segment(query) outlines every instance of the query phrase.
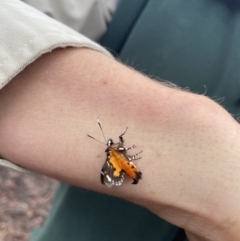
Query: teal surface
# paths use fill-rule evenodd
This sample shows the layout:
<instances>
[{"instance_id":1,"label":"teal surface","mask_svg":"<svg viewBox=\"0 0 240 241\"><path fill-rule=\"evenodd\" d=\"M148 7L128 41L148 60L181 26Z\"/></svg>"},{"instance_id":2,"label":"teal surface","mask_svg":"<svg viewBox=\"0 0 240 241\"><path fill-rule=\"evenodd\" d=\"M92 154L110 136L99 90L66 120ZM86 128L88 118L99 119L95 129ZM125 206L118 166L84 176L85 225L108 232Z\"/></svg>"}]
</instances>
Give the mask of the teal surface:
<instances>
[{"instance_id":1,"label":"teal surface","mask_svg":"<svg viewBox=\"0 0 240 241\"><path fill-rule=\"evenodd\" d=\"M237 1L225 0L152 0L146 1L131 0L122 0L107 33L102 40L102 44L114 50L122 61L149 75L169 80L184 88L189 87L193 92L204 93L215 99L224 98L222 105L231 113L237 116L239 114L240 98L240 70L239 66L240 60L240 5ZM105 241L129 241L182 241L186 240L182 231L175 227L165 222L153 214L142 208L122 200L61 184L59 189L51 212L44 226L36 231L32 237L32 241L78 241L94 241L98 240Z\"/></svg>"},{"instance_id":2,"label":"teal surface","mask_svg":"<svg viewBox=\"0 0 240 241\"><path fill-rule=\"evenodd\" d=\"M154 0L148 2L128 34L124 46L120 48L119 57L122 62L126 63L131 66L148 75L153 76L171 81L182 87L189 87L191 91L198 93L203 93L215 99L224 98L222 104L231 114L239 114L240 98L240 69L239 65L240 61L240 2L232 0ZM115 35L117 35L117 31L112 30L107 35L102 43L108 46ZM122 11L129 6L125 4Z\"/></svg>"},{"instance_id":3,"label":"teal surface","mask_svg":"<svg viewBox=\"0 0 240 241\"><path fill-rule=\"evenodd\" d=\"M58 241L65 240L69 241L88 240L112 241L125 240L165 240L165 236L173 236L177 232L176 228L172 229L172 227L145 209L125 201L111 197L80 189L65 184L61 184L56 197L51 213L42 229L37 230L34 234L32 240L51 241Z\"/></svg>"}]
</instances>

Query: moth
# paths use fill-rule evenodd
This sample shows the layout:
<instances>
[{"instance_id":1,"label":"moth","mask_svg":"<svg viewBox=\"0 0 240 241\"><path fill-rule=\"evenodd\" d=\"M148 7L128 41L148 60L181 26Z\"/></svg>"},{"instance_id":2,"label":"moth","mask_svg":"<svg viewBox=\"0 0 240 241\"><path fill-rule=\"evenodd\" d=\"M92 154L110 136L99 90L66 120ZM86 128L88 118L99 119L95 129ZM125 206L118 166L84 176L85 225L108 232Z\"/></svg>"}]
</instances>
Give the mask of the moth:
<instances>
[{"instance_id":1,"label":"moth","mask_svg":"<svg viewBox=\"0 0 240 241\"><path fill-rule=\"evenodd\" d=\"M128 148L124 147L124 141L123 137L126 133L128 128L119 136L119 142L115 143L110 137L107 141L100 123L99 119L97 117L97 122L99 126L106 143L100 141L89 135L87 136L107 146L106 151L105 149L106 155L106 160L103 165L101 171L100 177L101 183L109 187L116 186L120 186L124 180L125 174L134 180L133 181L132 184L137 184L142 177L142 174L133 162L133 160L137 160L141 158L137 156L143 152L141 151L133 155L128 155L127 151L137 146L134 145Z\"/></svg>"}]
</instances>

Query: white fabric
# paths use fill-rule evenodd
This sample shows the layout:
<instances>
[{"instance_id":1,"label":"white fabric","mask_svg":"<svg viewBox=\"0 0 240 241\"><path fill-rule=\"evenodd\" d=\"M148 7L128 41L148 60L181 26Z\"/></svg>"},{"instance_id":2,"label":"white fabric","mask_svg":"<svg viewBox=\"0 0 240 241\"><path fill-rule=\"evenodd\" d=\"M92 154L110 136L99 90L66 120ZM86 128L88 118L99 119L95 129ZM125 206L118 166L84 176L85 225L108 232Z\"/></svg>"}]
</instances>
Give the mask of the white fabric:
<instances>
[{"instance_id":1,"label":"white fabric","mask_svg":"<svg viewBox=\"0 0 240 241\"><path fill-rule=\"evenodd\" d=\"M42 13L30 6L18 0L1 0L0 3L0 89L4 87L8 82L28 65L44 53L51 52L53 49L61 47L62 48L70 46L75 47L86 47L100 51L105 54L110 55L105 49L77 32ZM83 30L87 28L84 22L84 18L82 17L87 15L83 13L78 16L81 11L80 8L80 1L66 1L62 0L56 1L45 0L39 1L32 1L30 0L25 2L31 2L37 4L41 3L48 13L56 15L56 17L64 21L72 18L70 26L79 30ZM0 165L8 166L17 170L25 170L14 164L0 158ZM90 7L103 1L85 0L84 3L87 7L89 13L91 12ZM74 23L74 17L76 17L76 22L81 21L83 23ZM69 11L62 11L69 5ZM49 8L52 4L56 8ZM104 33L104 28L100 32ZM93 26L92 20L89 20ZM90 2L94 5L90 4L86 2Z\"/></svg>"},{"instance_id":2,"label":"white fabric","mask_svg":"<svg viewBox=\"0 0 240 241\"><path fill-rule=\"evenodd\" d=\"M107 25L110 21L119 1L120 0L40 0L21 0L23 1L57 20L63 23L76 31L81 33L85 36L93 40L99 40L100 38L107 29Z\"/></svg>"}]
</instances>

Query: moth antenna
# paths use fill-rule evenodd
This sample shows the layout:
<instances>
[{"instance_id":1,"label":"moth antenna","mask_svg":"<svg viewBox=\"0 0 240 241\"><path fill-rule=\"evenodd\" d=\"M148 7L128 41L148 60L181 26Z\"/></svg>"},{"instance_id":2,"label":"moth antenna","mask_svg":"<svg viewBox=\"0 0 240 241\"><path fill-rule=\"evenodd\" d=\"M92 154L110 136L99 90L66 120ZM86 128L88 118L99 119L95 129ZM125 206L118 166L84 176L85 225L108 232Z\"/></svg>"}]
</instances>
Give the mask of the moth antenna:
<instances>
[{"instance_id":1,"label":"moth antenna","mask_svg":"<svg viewBox=\"0 0 240 241\"><path fill-rule=\"evenodd\" d=\"M103 136L107 144L107 141L104 134L103 130L101 126L99 118L97 118L97 122L101 130Z\"/></svg>"},{"instance_id":2,"label":"moth antenna","mask_svg":"<svg viewBox=\"0 0 240 241\"><path fill-rule=\"evenodd\" d=\"M87 134L87 136L102 144L106 145L106 143L104 143L91 136Z\"/></svg>"}]
</instances>

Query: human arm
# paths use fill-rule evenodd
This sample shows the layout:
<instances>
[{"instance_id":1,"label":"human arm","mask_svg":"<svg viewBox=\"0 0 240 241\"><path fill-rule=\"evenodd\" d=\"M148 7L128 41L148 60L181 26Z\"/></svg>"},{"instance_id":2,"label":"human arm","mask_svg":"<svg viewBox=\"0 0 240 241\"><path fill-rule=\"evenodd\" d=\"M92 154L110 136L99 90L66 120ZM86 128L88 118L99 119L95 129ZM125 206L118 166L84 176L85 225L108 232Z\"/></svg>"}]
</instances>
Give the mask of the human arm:
<instances>
[{"instance_id":1,"label":"human arm","mask_svg":"<svg viewBox=\"0 0 240 241\"><path fill-rule=\"evenodd\" d=\"M0 111L1 115L0 136L0 155L26 168L75 185L130 200L147 208L170 222L182 227L200 238L191 240L202 240L205 235L211 240L238 240L239 220L239 189L240 155L239 150L240 142L239 125L226 111L208 98L164 86L126 67L109 57L92 50L68 48L44 55L18 75L0 92ZM106 136L116 139L128 125L129 129L125 139L126 147L135 144L144 150L143 158L137 161L138 168L143 172L143 178L138 185L131 185L131 180L126 180L120 188L107 188L99 182L100 171L105 158L104 146L88 138L87 133L101 139L101 134L95 121L96 117L100 117Z\"/></svg>"},{"instance_id":2,"label":"human arm","mask_svg":"<svg viewBox=\"0 0 240 241\"><path fill-rule=\"evenodd\" d=\"M208 236L213 234L209 233L212 226L207 224L219 224L219 219L213 219L210 214L203 216L200 211L197 215L193 213L194 207L199 206L196 192L201 198L207 197L205 193L201 191L201 186L205 191L206 182L211 188L213 183L206 174L210 173L211 169L207 168L206 172L201 171L201 166L196 166L205 155L204 161L208 157L212 143L219 139L221 143L224 143L218 129L215 134L211 133L206 136L206 131L202 133L195 131L191 135L187 135L189 129L191 130L201 124L206 127L207 131L212 130L212 125L219 127L219 123L223 123L224 137L227 141L232 133L226 134L226 128L230 130L233 128L232 124L224 125L229 121L223 121L225 114L209 113L217 107L212 108L209 101L204 97L195 99L185 95L181 95L174 92L165 91L162 86L150 84L150 80L140 76L136 77L132 72L126 72L126 68L114 67L109 59L100 58L99 55L79 54L77 58L66 55L61 57L54 52L47 56L51 56L55 55L55 58L45 57L45 67L43 68L39 64L30 66L32 73L26 71L22 78L31 81L28 83L22 81L16 86L15 91L9 89L18 78L12 80L1 92L5 96L1 101L3 109L1 119L2 123L6 123L9 120L8 126L4 125L2 131L4 147L0 151L2 156L9 159L22 166L69 182L81 186L85 184L75 181L76 177L86 184L91 188L90 184L92 184L92 190L98 190L93 186L99 183L100 170L105 158L104 147L90 139L85 135L88 133L100 138L102 137L95 122L96 116L100 117L107 137L113 137L115 141L117 137L125 128L128 124L129 130L126 136L126 145L139 144L139 150L144 149L143 159L138 161L137 165L143 173L143 178L137 186L129 185L132 190L125 191L126 184L118 190L107 190L113 195L117 195L138 203L154 211L159 215L166 219L195 233ZM8 28L4 28L8 30L7 46L21 45L22 55L15 55L20 51L15 51L11 48L7 49L5 57L1 51L1 62L8 57L8 61L3 62L11 65L16 60L26 62L26 53L40 49L41 51L38 56L34 55L31 62L45 52L48 52L57 47L72 46L80 47L79 42L79 36L74 32L69 34L69 30L55 22L50 22L45 19L38 28L34 28L34 20L37 19L38 14L33 14L31 9L30 16L34 18L30 21L18 21L21 27L18 34L14 38L10 37L13 32ZM87 108L83 108L78 102L76 107L68 110L65 107L75 101L75 95L81 95L83 103L87 101L92 113L91 118L84 127L79 128L82 122L79 118L79 109L83 115ZM57 85L62 85L62 95L57 96L50 94L49 98L45 98L46 94L59 90L53 83L52 88L48 91L38 84L40 80L34 74L38 74L47 76L46 81L53 80L57 81ZM236 197L228 194L235 188L231 186L231 190L227 192L223 191L224 183L229 184L229 181L222 183L220 179L217 187L222 191L223 199L217 200L219 207L228 208L228 217L232 218L237 216L232 216L230 211L229 205L224 205L218 200L225 200L228 202L237 201ZM31 32L34 38L39 40L35 42L27 38L27 44L22 44L23 29L23 22L27 22L24 27L32 27ZM224 160L233 159L233 152L237 156L236 148L229 148L229 142L216 157L220 157L224 153L228 153ZM109 81L118 81L111 87L111 85L106 88L100 88L96 81L107 76ZM54 27L55 38L52 43L46 35L39 39L43 35L39 34L39 27L45 33L47 29ZM57 158L53 160L49 155L59 141L62 141L55 154L63 158L61 163ZM24 97L26 105L21 107L22 100L19 95L25 96L25 93L29 90L34 92L34 98ZM37 111L41 107L44 114L46 110L48 122L43 119L39 122ZM17 16L12 17L8 14L1 23L13 23ZM28 164L25 159L22 153L27 155L31 153L30 147L35 147L38 152L29 156ZM217 207L214 211L223 216L223 223L226 223L226 212ZM195 229L185 224L185 220L181 221L181 218L191 216L189 224L198 226ZM81 92L82 88L86 86L86 83L80 81L87 78L92 85L88 85L87 91ZM91 106L87 95L104 101L100 102L96 101ZM81 154L85 153L86 162L80 162L78 150ZM31 111L30 101L38 102L39 108L33 108ZM103 102L106 105L105 112L98 112L98 109L103 106ZM11 110L15 109L17 115L11 120ZM18 158L22 156L22 160L15 160L14 156L9 156L7 152L14 154ZM197 151L199 148L199 143L205 143L201 151ZM229 169L224 169L224 175L229 177ZM29 83L34 85L36 80L36 90L30 88ZM214 158L213 165L219 159L222 164L223 157L221 158ZM30 165L38 165L45 166L45 170ZM30 125L25 125L24 118L31 120L31 123L27 122ZM238 171L237 165L233 168L235 177ZM1 68L0 74L4 73L9 74L14 71L2 71ZM192 176L188 175L192 172L184 172L187 167L187 171L194 169ZM71 161L79 161L75 166L71 166ZM58 105L59 98L63 98L61 103L61 109ZM11 103L9 98L15 99L19 102ZM49 134L56 135L53 139L48 139ZM79 132L86 138L78 139ZM27 65L16 68L19 72ZM76 159L72 158L73 154L68 153L75 151ZM22 91L18 88L23 83L27 88L22 87ZM238 207L231 206L237 214ZM206 117L204 113L209 116L207 122L203 121ZM201 222L196 222L193 217L199 218ZM73 118L61 118L62 116L68 116L68 114ZM52 129L45 128L45 124L50 125ZM87 168L89 176L83 175ZM46 66L50 64L51 69L47 71ZM218 137L213 140L209 139L209 136ZM215 178L219 172L217 168L216 175L209 176ZM225 196L231 196L231 200L226 200ZM186 178L178 177L181 172ZM49 48L42 48L44 42ZM217 231L221 230L220 234L223 235L223 230L216 228ZM40 135L46 136L43 142ZM202 179L198 177L204 177L205 182L201 183ZM63 138L64 136L71 137L70 140ZM38 153L42 154L41 158L37 158ZM91 59L98 59L100 62L95 62ZM46 86L52 82L43 82ZM75 88L74 89L69 88L73 83ZM40 101L34 101L39 95ZM228 240L232 237L227 236L224 240ZM144 81L144 87L140 83L139 81ZM99 88L102 93L94 91ZM89 66L94 66L94 69L88 69ZM128 84L132 81L138 84ZM93 156L95 153L103 156ZM182 142L183 137L188 141ZM6 10L6 8L0 8L1 11ZM200 118L193 118L193 114ZM42 146L46 142L49 146ZM62 75L65 79L61 78L58 73ZM216 196L215 191L211 197ZM76 79L81 82L76 84ZM99 108L94 108L96 103ZM75 130L80 130L76 135ZM99 137L94 134L99 132ZM102 76L102 72L108 74ZM39 136L39 142L35 139ZM219 149L219 141L216 150ZM155 210L153 204L157 204ZM24 49L23 46L31 48ZM49 63L54 62L56 66ZM12 15L14 11L9 11ZM15 33L19 30L15 28ZM76 37L72 39L72 34ZM69 98L72 94L74 98ZM49 103L49 108L45 105ZM217 119L221 119L218 124ZM20 143L20 147L15 145ZM146 160L143 165L142 160ZM40 164L35 164L36 160ZM65 168L70 166L70 170ZM106 187L100 185L102 189ZM136 193L131 193L133 189ZM60 172L59 177L56 173ZM68 181L64 176L67 175ZM105 189L100 190L104 193ZM1 41L1 47L4 42ZM91 55L93 58L87 58ZM79 71L82 73L82 79ZM157 191L154 196L154 190ZM97 162L101 163L96 166ZM104 52L103 49L98 50ZM25 147L21 151L21 147ZM65 150L66 154L62 154ZM97 170L93 173L93 169ZM194 187L193 191L190 187ZM136 192L140 187L140 191ZM206 201L201 203L209 203ZM203 227L202 230L198 227ZM38 94L40 90L41 95ZM192 203L196 205L191 206ZM110 116L112 114L116 116Z\"/></svg>"}]
</instances>

